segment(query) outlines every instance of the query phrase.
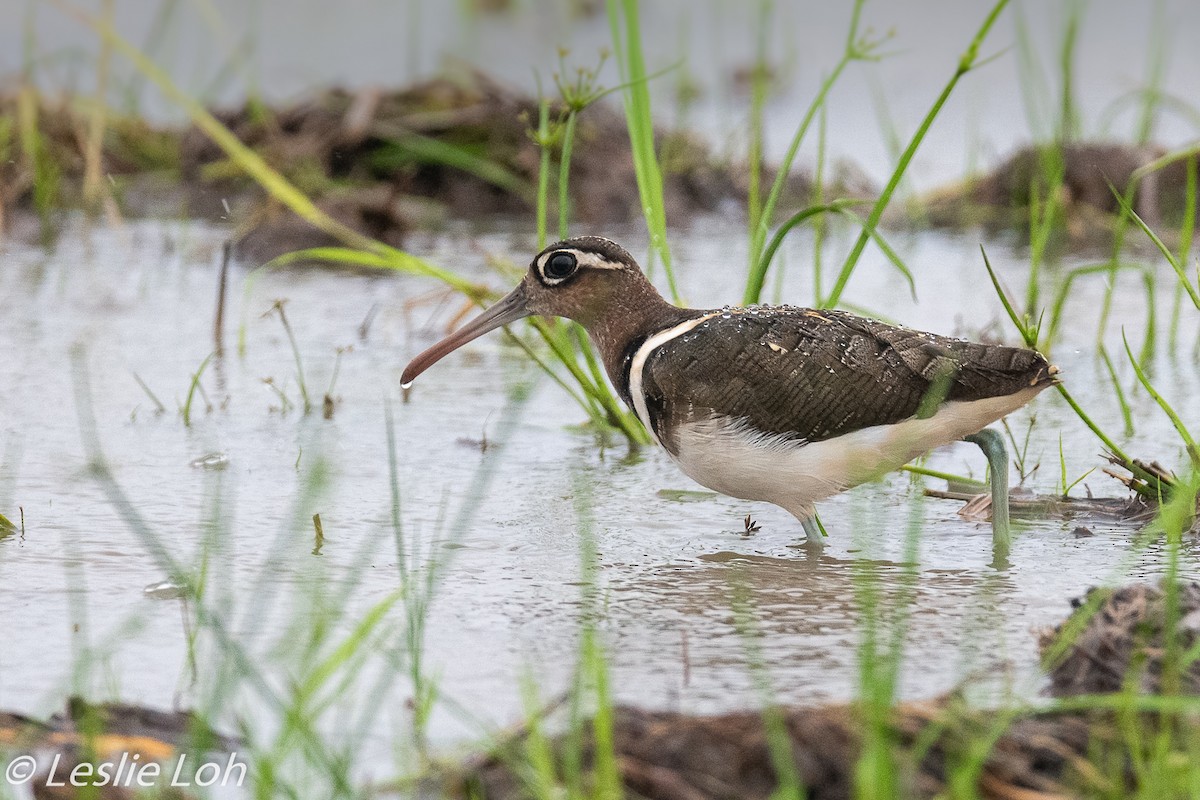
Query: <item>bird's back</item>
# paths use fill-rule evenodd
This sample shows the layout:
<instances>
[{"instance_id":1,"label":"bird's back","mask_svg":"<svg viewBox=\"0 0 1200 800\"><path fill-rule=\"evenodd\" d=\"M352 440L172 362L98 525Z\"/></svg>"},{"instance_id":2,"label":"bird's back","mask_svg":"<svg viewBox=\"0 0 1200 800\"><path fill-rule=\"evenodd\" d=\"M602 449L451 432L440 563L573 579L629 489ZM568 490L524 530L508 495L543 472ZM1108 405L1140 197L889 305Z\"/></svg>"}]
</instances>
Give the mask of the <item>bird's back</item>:
<instances>
[{"instance_id":1,"label":"bird's back","mask_svg":"<svg viewBox=\"0 0 1200 800\"><path fill-rule=\"evenodd\" d=\"M819 442L872 426L893 424L920 415L932 415L944 401L968 402L1013 395L1052 384L1055 370L1035 351L1007 346L980 344L894 326L845 312L786 307L719 310L647 354L640 381L649 414L661 441L672 449L669 432L690 421L714 416L734 418L760 433L809 442Z\"/></svg>"}]
</instances>

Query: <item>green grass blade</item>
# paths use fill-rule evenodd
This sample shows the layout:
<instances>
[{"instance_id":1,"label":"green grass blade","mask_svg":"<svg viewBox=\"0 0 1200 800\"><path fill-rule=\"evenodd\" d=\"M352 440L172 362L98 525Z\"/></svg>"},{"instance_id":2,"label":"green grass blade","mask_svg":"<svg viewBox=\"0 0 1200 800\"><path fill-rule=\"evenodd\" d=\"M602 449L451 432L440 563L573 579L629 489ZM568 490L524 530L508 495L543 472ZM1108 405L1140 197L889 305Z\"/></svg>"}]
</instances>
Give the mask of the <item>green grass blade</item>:
<instances>
[{"instance_id":1,"label":"green grass blade","mask_svg":"<svg viewBox=\"0 0 1200 800\"><path fill-rule=\"evenodd\" d=\"M1138 379L1141 384L1168 417L1179 434L1195 468L1200 469L1200 449L1180 417L1164 397L1157 391L1137 360L1134 356L1127 339L1122 329L1122 337L1126 353Z\"/></svg>"},{"instance_id":2,"label":"green grass blade","mask_svg":"<svg viewBox=\"0 0 1200 800\"><path fill-rule=\"evenodd\" d=\"M530 133L540 150L536 205L537 246L539 251L547 246L549 180L551 160L551 144L552 140L549 116L550 107L549 100L541 95L541 84L539 79L538 128Z\"/></svg>"},{"instance_id":3,"label":"green grass blade","mask_svg":"<svg viewBox=\"0 0 1200 800\"><path fill-rule=\"evenodd\" d=\"M413 162L442 165L464 172L517 196L532 204L535 200L535 190L529 183L500 164L475 154L463 148L441 140L411 132L404 132L395 135L371 157L372 163L384 168L394 168Z\"/></svg>"},{"instance_id":4,"label":"green grass blade","mask_svg":"<svg viewBox=\"0 0 1200 800\"><path fill-rule=\"evenodd\" d=\"M303 696L313 696L328 681L337 675L340 668L363 650L363 646L383 621L388 613L404 596L406 589L402 587L393 591L370 608L366 614L340 644L323 659L314 666L298 689L298 693Z\"/></svg>"},{"instance_id":5,"label":"green grass blade","mask_svg":"<svg viewBox=\"0 0 1200 800\"><path fill-rule=\"evenodd\" d=\"M571 206L569 192L569 177L578 113L572 109L568 114L563 133L558 181L559 199L559 240L564 240L568 238Z\"/></svg>"},{"instance_id":6,"label":"green grass blade","mask_svg":"<svg viewBox=\"0 0 1200 800\"><path fill-rule=\"evenodd\" d=\"M608 0L607 5L613 44L624 85L623 96L626 119L635 167L635 175L652 246L663 264L672 298L677 304L682 302L675 278L667 236L662 174L655 151L653 122L641 38L637 0Z\"/></svg>"},{"instance_id":7,"label":"green grass blade","mask_svg":"<svg viewBox=\"0 0 1200 800\"><path fill-rule=\"evenodd\" d=\"M1050 310L1050 317L1045 337L1040 339L1044 348L1049 348L1056 339L1063 315L1066 302L1069 298L1075 281L1080 278L1100 274L1108 276L1111 282L1113 276L1122 271L1134 271L1143 274L1144 279L1151 273L1145 265L1134 263L1107 262L1074 268L1066 273L1057 289ZM1153 319L1156 314L1156 300L1152 291L1149 291L1147 297L1147 309L1148 319ZM1097 349L1103 348L1103 341L1097 341Z\"/></svg>"},{"instance_id":8,"label":"green grass blade","mask_svg":"<svg viewBox=\"0 0 1200 800\"><path fill-rule=\"evenodd\" d=\"M1155 4L1148 45L1145 51L1149 58L1142 102L1134 139L1140 145L1147 144L1152 138L1166 71L1166 66L1169 50L1169 39L1165 0L1157 0Z\"/></svg>"},{"instance_id":9,"label":"green grass blade","mask_svg":"<svg viewBox=\"0 0 1200 800\"><path fill-rule=\"evenodd\" d=\"M308 261L323 261L373 269L391 270L419 276L435 278L472 299L482 300L495 295L487 287L464 279L452 272L406 252L392 248L369 251L345 247L328 246L303 249L278 256L254 271L268 270Z\"/></svg>"},{"instance_id":10,"label":"green grass blade","mask_svg":"<svg viewBox=\"0 0 1200 800\"><path fill-rule=\"evenodd\" d=\"M1120 408L1124 425L1124 433L1127 438L1135 434L1130 405L1118 377L1114 366L1106 348L1102 345L1098 350L1104 364Z\"/></svg>"},{"instance_id":11,"label":"green grass blade","mask_svg":"<svg viewBox=\"0 0 1200 800\"><path fill-rule=\"evenodd\" d=\"M204 358L195 372L192 376L184 405L182 410L184 423L185 427L190 427L191 415L191 406L202 376L209 362L216 353L211 353Z\"/></svg>"},{"instance_id":12,"label":"green grass blade","mask_svg":"<svg viewBox=\"0 0 1200 800\"><path fill-rule=\"evenodd\" d=\"M835 210L839 213L853 220L868 234L879 249L907 282L912 299L917 302L917 293L915 281L912 271L898 254L879 232L877 228L870 225L868 221L851 211L849 207L844 206Z\"/></svg>"},{"instance_id":13,"label":"green grass blade","mask_svg":"<svg viewBox=\"0 0 1200 800\"><path fill-rule=\"evenodd\" d=\"M764 137L763 122L767 92L770 82L767 60L767 47L771 4L770 0L759 0L755 40L755 61L751 78L747 201L748 223L752 234L760 229L763 202L761 187ZM758 256L752 249L750 256L752 266Z\"/></svg>"},{"instance_id":14,"label":"green grass blade","mask_svg":"<svg viewBox=\"0 0 1200 800\"><path fill-rule=\"evenodd\" d=\"M748 278L747 286L743 299L745 306L759 302L768 269L788 233L804 221L822 214L839 211L859 201L841 199L827 203L810 206L794 214L781 224L769 242Z\"/></svg>"},{"instance_id":15,"label":"green grass blade","mask_svg":"<svg viewBox=\"0 0 1200 800\"><path fill-rule=\"evenodd\" d=\"M54 4L92 29L108 44L131 62L137 71L153 82L166 97L185 111L192 122L226 153L232 161L278 200L303 219L345 243L372 251L379 245L374 240L336 221L320 210L314 203L267 163L260 155L244 144L225 126L196 100L183 91L159 66L151 61L135 46L121 36L107 21L67 5L61 0L51 0Z\"/></svg>"},{"instance_id":16,"label":"green grass blade","mask_svg":"<svg viewBox=\"0 0 1200 800\"><path fill-rule=\"evenodd\" d=\"M1000 282L999 278L992 266L984 248L981 244L980 248L985 267L996 293L1000 300L1007 314L1028 347L1035 348L1037 343L1037 334L1032 332L1032 328L1026 323L1025 318L1019 315L1014 304Z\"/></svg>"},{"instance_id":17,"label":"green grass blade","mask_svg":"<svg viewBox=\"0 0 1200 800\"><path fill-rule=\"evenodd\" d=\"M1179 259L1175 255L1162 241L1158 236L1136 212L1131 206L1127 198L1115 189L1110 182L1109 187L1120 206L1123 213L1127 214L1147 236L1168 262L1175 272L1195 307L1200 311L1200 289L1192 285L1190 278Z\"/></svg>"},{"instance_id":18,"label":"green grass blade","mask_svg":"<svg viewBox=\"0 0 1200 800\"><path fill-rule=\"evenodd\" d=\"M898 164L868 217L868 223L858 238L843 265L829 295L820 302L821 307L829 308L836 306L870 238L869 230L877 227L884 212L922 142L961 78L977 65L979 49L1002 11L1008 5L1008 0L998 0L986 17L966 50L960 58L957 68L913 135Z\"/></svg>"}]
</instances>

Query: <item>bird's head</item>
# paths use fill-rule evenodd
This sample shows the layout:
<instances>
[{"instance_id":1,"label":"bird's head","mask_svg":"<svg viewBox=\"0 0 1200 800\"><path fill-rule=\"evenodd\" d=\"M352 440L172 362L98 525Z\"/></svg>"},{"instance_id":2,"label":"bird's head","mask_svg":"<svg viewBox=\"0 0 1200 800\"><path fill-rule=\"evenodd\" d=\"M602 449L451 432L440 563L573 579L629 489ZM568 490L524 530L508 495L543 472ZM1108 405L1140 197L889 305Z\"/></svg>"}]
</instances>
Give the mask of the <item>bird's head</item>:
<instances>
[{"instance_id":1,"label":"bird's head","mask_svg":"<svg viewBox=\"0 0 1200 800\"><path fill-rule=\"evenodd\" d=\"M599 236L582 236L558 242L546 248L533 259L523 280L516 288L473 320L414 358L404 371L401 380L404 386L409 385L419 374L456 349L492 330L531 315L566 317L589 327L605 315L619 313L623 307L648 294L659 297L645 278L635 259L620 245Z\"/></svg>"}]
</instances>

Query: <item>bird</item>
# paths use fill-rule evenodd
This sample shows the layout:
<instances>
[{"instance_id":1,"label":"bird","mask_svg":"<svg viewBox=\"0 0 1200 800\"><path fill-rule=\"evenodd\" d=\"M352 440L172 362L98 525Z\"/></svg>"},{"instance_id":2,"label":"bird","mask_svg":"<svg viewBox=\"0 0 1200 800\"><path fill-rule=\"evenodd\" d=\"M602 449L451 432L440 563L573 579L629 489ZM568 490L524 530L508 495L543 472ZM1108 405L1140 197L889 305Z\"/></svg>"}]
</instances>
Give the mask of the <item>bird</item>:
<instances>
[{"instance_id":1,"label":"bird","mask_svg":"<svg viewBox=\"0 0 1200 800\"><path fill-rule=\"evenodd\" d=\"M531 315L568 318L584 326L618 395L685 474L705 487L736 498L777 504L800 520L809 544L820 547L824 539L815 518L816 503L903 465L930 450L961 439L978 444L985 453L990 467L994 546L1007 551L1009 540L1007 498L1008 458L1002 435L987 426L1021 407L1058 380L1059 370L1035 350L994 344L982 344L893 325L841 310L775 305L698 309L676 306L662 297L625 247L600 236L578 236L551 244L535 256L520 284L470 322L412 359L400 377L405 388L437 361L483 334Z\"/></svg>"}]
</instances>

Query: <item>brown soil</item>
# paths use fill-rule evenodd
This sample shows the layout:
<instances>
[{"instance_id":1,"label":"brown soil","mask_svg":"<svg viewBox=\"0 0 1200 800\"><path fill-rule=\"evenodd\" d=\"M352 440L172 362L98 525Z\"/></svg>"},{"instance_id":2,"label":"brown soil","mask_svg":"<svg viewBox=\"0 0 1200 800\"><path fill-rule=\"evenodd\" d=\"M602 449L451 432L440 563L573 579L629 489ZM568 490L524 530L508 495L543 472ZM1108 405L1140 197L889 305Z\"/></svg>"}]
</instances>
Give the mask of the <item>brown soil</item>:
<instances>
[{"instance_id":1,"label":"brown soil","mask_svg":"<svg viewBox=\"0 0 1200 800\"><path fill-rule=\"evenodd\" d=\"M1110 712L1014 714L973 710L955 696L894 707L886 723L887 744L897 766L896 778L902 797L932 798L949 790L948 781L977 755L974 749L994 732L995 740L971 782L981 797L999 800L1059 800L1102 792L1113 797L1116 785L1135 789L1136 777L1127 767L1127 739L1119 732L1117 719ZM708 716L618 708L615 713L614 750L626 796L665 800L767 800L779 787L763 717L751 711ZM1137 585L1092 595L1073 604L1077 610L1059 629L1041 633L1043 655L1052 657L1050 692L1058 696L1115 691L1128 679L1144 692L1162 689L1165 608L1163 591L1157 588ZM810 798L829 800L852 797L856 764L863 747L861 710L851 706L785 709L782 713L795 771ZM447 784L449 794L494 800L534 797L525 753L523 737L514 736L488 756L453 773ZM1180 653L1193 643L1200 615L1200 585L1190 584L1180 587ZM593 782L594 747L586 731L582 750L584 786ZM1200 669L1193 665L1177 686L1188 693L1200 689ZM1058 632L1082 626L1082 634L1069 646L1057 647ZM562 770L565 738L553 743ZM1152 730L1171 721L1145 718L1141 722Z\"/></svg>"}]
</instances>

